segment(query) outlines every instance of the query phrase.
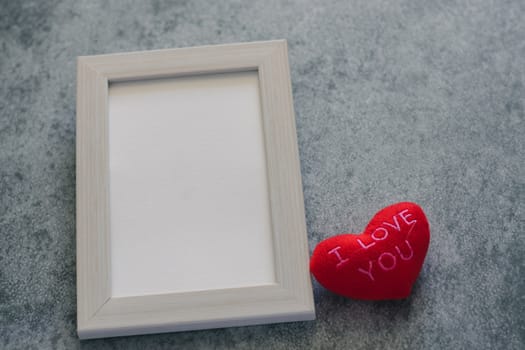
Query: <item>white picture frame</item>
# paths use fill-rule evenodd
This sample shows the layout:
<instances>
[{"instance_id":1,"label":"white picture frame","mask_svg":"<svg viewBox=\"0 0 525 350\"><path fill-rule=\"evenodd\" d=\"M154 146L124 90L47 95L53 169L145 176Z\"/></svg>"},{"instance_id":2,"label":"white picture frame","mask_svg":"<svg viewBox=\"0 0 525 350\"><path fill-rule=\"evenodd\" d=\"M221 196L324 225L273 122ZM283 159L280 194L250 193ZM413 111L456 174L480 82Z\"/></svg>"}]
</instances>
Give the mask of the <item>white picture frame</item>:
<instances>
[{"instance_id":1,"label":"white picture frame","mask_svg":"<svg viewBox=\"0 0 525 350\"><path fill-rule=\"evenodd\" d=\"M309 259L301 179L286 40L271 41L79 57L77 64L77 170L77 331L81 339L179 331L270 323L311 320L316 318L308 263ZM273 282L254 285L215 288L153 294L147 293L128 296L115 296L112 292L112 262L114 250L112 245L110 199L110 146L112 142L109 126L110 85L124 82L186 77L251 71L257 73L260 107L262 142L264 148L265 174L269 207L270 237L273 267ZM137 258L145 261L149 257L145 254Z\"/></svg>"}]
</instances>

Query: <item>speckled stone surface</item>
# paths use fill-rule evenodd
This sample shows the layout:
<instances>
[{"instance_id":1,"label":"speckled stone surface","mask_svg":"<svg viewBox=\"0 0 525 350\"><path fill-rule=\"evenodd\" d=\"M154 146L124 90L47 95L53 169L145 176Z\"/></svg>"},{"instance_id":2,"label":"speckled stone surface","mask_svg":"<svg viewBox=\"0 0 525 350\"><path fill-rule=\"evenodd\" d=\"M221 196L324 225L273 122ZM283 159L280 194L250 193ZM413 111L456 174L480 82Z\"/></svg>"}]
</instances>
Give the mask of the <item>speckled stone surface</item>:
<instances>
[{"instance_id":1,"label":"speckled stone surface","mask_svg":"<svg viewBox=\"0 0 525 350\"><path fill-rule=\"evenodd\" d=\"M525 341L524 207L525 203L525 2L521 0L453 1L415 0L311 1L299 0L277 1L42 1L0 0L0 349L150 349L187 348L358 349L524 349ZM335 296L314 283L317 321L97 340L80 342L76 335L75 240L75 56L81 55L271 39L288 38L310 248L334 233L362 230L372 214L383 206L402 200L416 201L427 211L432 235L428 256L411 298L400 302L360 302Z\"/></svg>"}]
</instances>

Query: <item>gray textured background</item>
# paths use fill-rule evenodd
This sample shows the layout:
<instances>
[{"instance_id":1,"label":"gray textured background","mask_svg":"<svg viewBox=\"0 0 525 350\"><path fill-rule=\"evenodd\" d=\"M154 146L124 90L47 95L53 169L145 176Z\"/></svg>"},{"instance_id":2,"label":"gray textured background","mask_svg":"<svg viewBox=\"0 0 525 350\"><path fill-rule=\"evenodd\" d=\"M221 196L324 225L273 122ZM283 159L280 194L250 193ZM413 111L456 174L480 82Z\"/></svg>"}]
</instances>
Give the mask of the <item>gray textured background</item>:
<instances>
[{"instance_id":1,"label":"gray textured background","mask_svg":"<svg viewBox=\"0 0 525 350\"><path fill-rule=\"evenodd\" d=\"M524 226L525 178L524 160L525 50L525 2L520 0L468 1L343 1L78 1L40 1L0 0L0 349L66 348L71 349L240 348L315 349L432 348L523 349L525 341ZM383 206L403 200L417 201L426 211L431 225L432 239L427 259L411 298L400 302L359 302L335 296L314 283L317 312L317 321L78 342L75 331L75 56L81 55L270 39L288 38L310 247L337 232L362 230L372 214Z\"/></svg>"}]
</instances>

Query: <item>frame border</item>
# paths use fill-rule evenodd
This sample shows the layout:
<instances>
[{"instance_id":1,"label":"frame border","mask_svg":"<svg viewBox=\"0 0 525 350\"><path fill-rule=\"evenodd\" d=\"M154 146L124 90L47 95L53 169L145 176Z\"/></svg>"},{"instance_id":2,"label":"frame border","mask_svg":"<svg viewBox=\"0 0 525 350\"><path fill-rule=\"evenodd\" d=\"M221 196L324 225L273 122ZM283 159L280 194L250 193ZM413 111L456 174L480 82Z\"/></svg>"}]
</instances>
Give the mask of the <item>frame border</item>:
<instances>
[{"instance_id":1,"label":"frame border","mask_svg":"<svg viewBox=\"0 0 525 350\"><path fill-rule=\"evenodd\" d=\"M214 328L315 319L315 310L308 263L309 259L301 178L286 40L270 41L78 57L77 66L77 139L76 143L77 241L77 316L78 334L81 339ZM108 135L108 92L110 82L233 72L250 70L258 71L268 178L276 284L271 285L127 297L111 297L110 242Z\"/></svg>"}]
</instances>

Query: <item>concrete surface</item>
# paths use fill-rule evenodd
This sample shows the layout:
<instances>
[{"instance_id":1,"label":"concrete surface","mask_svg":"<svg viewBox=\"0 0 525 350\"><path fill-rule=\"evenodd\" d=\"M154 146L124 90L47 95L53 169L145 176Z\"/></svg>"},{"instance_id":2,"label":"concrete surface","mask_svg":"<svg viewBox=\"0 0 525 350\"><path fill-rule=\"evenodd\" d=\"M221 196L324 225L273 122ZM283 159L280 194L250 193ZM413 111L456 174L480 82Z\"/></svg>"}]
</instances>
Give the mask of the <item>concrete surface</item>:
<instances>
[{"instance_id":1,"label":"concrete surface","mask_svg":"<svg viewBox=\"0 0 525 350\"><path fill-rule=\"evenodd\" d=\"M319 349L524 349L525 337L524 257L525 153L525 2L521 0L453 1L416 0L310 1L301 0L265 1L16 1L0 0L0 349L107 349L230 348ZM360 302L335 296L314 283L317 321L310 322L131 337L79 342L76 334L75 241L75 56L81 55L271 39L288 38L310 247L334 233L361 231L372 214L385 205L404 200L416 201L426 210L431 226L431 245L423 271L410 298L400 302Z\"/></svg>"}]
</instances>

